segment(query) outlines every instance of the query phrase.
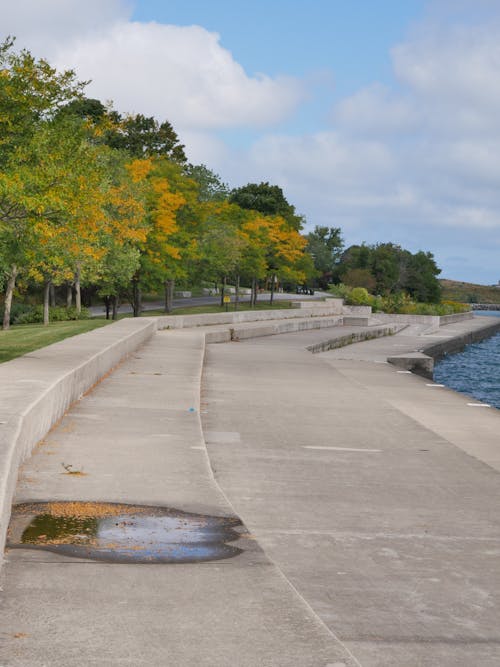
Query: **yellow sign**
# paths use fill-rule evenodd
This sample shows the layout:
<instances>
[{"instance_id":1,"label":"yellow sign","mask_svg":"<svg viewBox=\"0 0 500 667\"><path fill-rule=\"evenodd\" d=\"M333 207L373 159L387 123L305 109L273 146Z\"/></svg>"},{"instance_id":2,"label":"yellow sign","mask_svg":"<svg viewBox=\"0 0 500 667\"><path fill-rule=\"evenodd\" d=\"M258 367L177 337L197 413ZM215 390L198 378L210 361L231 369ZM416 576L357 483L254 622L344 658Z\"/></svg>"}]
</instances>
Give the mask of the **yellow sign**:
<instances>
[{"instance_id":1,"label":"yellow sign","mask_svg":"<svg viewBox=\"0 0 500 667\"><path fill-rule=\"evenodd\" d=\"M231 301L231 300L230 296L224 296L223 298L223 302L226 303L230 303Z\"/></svg>"}]
</instances>

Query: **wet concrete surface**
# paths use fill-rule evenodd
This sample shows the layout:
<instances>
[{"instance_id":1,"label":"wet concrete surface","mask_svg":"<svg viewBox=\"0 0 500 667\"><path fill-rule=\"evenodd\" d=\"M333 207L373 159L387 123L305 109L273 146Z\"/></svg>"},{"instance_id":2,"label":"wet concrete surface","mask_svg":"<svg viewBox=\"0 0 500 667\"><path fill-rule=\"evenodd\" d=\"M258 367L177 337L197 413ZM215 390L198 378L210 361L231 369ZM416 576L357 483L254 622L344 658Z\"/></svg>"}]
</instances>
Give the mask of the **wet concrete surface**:
<instances>
[{"instance_id":1,"label":"wet concrete surface","mask_svg":"<svg viewBox=\"0 0 500 667\"><path fill-rule=\"evenodd\" d=\"M167 508L109 503L74 502L25 503L14 506L8 536L8 547L49 551L66 556L118 563L195 563L229 558L242 554L242 549L225 543L237 541L241 535L234 529L242 525L237 518L208 516L183 512Z\"/></svg>"}]
</instances>

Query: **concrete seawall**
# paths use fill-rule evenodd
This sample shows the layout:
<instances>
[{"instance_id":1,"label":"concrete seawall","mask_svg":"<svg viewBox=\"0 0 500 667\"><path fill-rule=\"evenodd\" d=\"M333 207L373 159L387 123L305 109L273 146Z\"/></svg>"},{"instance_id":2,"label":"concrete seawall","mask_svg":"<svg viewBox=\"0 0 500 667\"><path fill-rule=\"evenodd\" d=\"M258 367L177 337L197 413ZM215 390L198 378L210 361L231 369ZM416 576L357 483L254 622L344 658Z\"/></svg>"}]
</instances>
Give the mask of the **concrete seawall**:
<instances>
[{"instance_id":1,"label":"concrete seawall","mask_svg":"<svg viewBox=\"0 0 500 667\"><path fill-rule=\"evenodd\" d=\"M469 344L483 340L492 336L500 331L500 320L492 322L486 322L487 318L469 318L447 322L443 329L429 330L425 333L434 333L442 331L443 340L422 345L420 349L412 350L401 354L389 356L387 361L401 369L411 371L429 379L433 379L434 363L448 354L460 352ZM460 324L465 328L463 332L456 331L447 338L446 334L446 324Z\"/></svg>"}]
</instances>

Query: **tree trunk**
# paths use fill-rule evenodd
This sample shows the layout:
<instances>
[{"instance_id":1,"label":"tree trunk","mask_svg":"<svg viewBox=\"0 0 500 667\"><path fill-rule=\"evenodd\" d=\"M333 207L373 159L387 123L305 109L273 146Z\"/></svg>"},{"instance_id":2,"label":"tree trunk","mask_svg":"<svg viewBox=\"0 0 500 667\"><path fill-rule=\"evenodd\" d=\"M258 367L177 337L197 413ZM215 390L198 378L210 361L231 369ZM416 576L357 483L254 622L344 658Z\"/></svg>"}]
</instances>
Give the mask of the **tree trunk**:
<instances>
[{"instance_id":1,"label":"tree trunk","mask_svg":"<svg viewBox=\"0 0 500 667\"><path fill-rule=\"evenodd\" d=\"M133 317L139 317L141 313L142 309L142 295L141 291L138 277L134 277L133 282L133 301L132 305L133 311Z\"/></svg>"},{"instance_id":2,"label":"tree trunk","mask_svg":"<svg viewBox=\"0 0 500 667\"><path fill-rule=\"evenodd\" d=\"M118 310L119 304L119 300L117 295L114 295L111 297L112 301L112 320L115 321L117 320Z\"/></svg>"},{"instance_id":3,"label":"tree trunk","mask_svg":"<svg viewBox=\"0 0 500 667\"><path fill-rule=\"evenodd\" d=\"M105 314L105 319L108 320L110 319L110 315L111 297L109 296L105 296L107 297L104 297L105 310L106 316Z\"/></svg>"},{"instance_id":4,"label":"tree trunk","mask_svg":"<svg viewBox=\"0 0 500 667\"><path fill-rule=\"evenodd\" d=\"M66 305L67 309L72 307L73 296L72 289L72 284L68 282L67 286Z\"/></svg>"},{"instance_id":5,"label":"tree trunk","mask_svg":"<svg viewBox=\"0 0 500 667\"><path fill-rule=\"evenodd\" d=\"M15 284L17 275L17 265L12 265L9 278L7 284L5 296L4 310L3 323L3 329L5 330L9 329L10 325L10 317L12 304L13 294L15 288Z\"/></svg>"},{"instance_id":6,"label":"tree trunk","mask_svg":"<svg viewBox=\"0 0 500 667\"><path fill-rule=\"evenodd\" d=\"M276 278L275 274L272 274L271 279L270 303L271 306L273 304L275 287L275 278Z\"/></svg>"},{"instance_id":7,"label":"tree trunk","mask_svg":"<svg viewBox=\"0 0 500 667\"><path fill-rule=\"evenodd\" d=\"M164 309L166 313L171 313L173 309L173 298L175 283L174 279L170 279L165 281L165 305Z\"/></svg>"},{"instance_id":8,"label":"tree trunk","mask_svg":"<svg viewBox=\"0 0 500 667\"><path fill-rule=\"evenodd\" d=\"M254 277L252 281L252 296L251 298L252 306L255 306L257 302L258 284L258 280Z\"/></svg>"},{"instance_id":9,"label":"tree trunk","mask_svg":"<svg viewBox=\"0 0 500 667\"><path fill-rule=\"evenodd\" d=\"M44 288L44 292L43 315L43 323L46 327L49 323L49 305L50 295L51 281L50 279L46 281Z\"/></svg>"},{"instance_id":10,"label":"tree trunk","mask_svg":"<svg viewBox=\"0 0 500 667\"><path fill-rule=\"evenodd\" d=\"M51 283L50 288L49 298L49 302L51 307L55 307L56 305L56 300L55 287L53 283Z\"/></svg>"},{"instance_id":11,"label":"tree trunk","mask_svg":"<svg viewBox=\"0 0 500 667\"><path fill-rule=\"evenodd\" d=\"M238 310L239 300L240 279L240 277L238 274L236 277L236 283L235 288L236 286L235 297L235 310Z\"/></svg>"},{"instance_id":12,"label":"tree trunk","mask_svg":"<svg viewBox=\"0 0 500 667\"><path fill-rule=\"evenodd\" d=\"M224 304L224 300L226 284L227 279L225 275L222 280L221 289L220 301L220 305L222 308Z\"/></svg>"},{"instance_id":13,"label":"tree trunk","mask_svg":"<svg viewBox=\"0 0 500 667\"><path fill-rule=\"evenodd\" d=\"M81 294L80 271L80 267L81 266L77 265L75 273L75 279L74 283L75 291L75 305L77 313L81 313Z\"/></svg>"}]
</instances>

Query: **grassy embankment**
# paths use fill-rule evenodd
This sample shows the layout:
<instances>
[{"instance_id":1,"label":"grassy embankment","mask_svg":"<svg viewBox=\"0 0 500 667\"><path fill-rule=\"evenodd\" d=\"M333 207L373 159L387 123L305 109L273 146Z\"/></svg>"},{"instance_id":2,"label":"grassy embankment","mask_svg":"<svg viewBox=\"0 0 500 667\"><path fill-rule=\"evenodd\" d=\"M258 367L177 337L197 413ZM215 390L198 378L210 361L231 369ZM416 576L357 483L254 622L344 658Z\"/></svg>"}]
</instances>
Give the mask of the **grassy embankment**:
<instances>
[{"instance_id":1,"label":"grassy embankment","mask_svg":"<svg viewBox=\"0 0 500 667\"><path fill-rule=\"evenodd\" d=\"M440 283L442 290L442 300L456 301L464 303L500 303L500 287L481 285L471 283L455 281L441 278Z\"/></svg>"},{"instance_id":2,"label":"grassy embankment","mask_svg":"<svg viewBox=\"0 0 500 667\"><path fill-rule=\"evenodd\" d=\"M90 320L82 320L51 323L48 327L41 324L17 325L6 331L0 331L0 362L4 362L41 348L69 337L101 327L109 323L101 319L94 319Z\"/></svg>"}]
</instances>

